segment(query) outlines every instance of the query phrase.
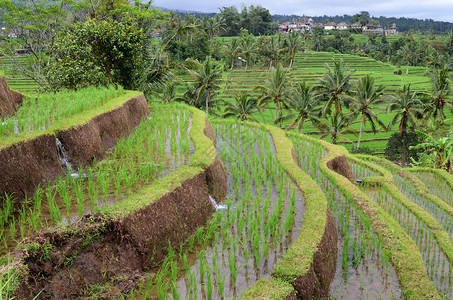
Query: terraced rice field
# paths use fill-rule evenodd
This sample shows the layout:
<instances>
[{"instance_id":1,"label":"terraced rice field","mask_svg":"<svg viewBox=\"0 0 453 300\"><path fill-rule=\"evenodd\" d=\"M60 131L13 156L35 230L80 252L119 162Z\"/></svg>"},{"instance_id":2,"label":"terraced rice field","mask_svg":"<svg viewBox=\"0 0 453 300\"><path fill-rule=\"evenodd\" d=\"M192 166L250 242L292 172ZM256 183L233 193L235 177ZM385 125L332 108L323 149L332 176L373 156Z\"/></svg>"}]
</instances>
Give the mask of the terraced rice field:
<instances>
[{"instance_id":1,"label":"terraced rice field","mask_svg":"<svg viewBox=\"0 0 453 300\"><path fill-rule=\"evenodd\" d=\"M429 77L425 76L426 68L420 67L410 67L409 75L394 75L396 67L367 57L345 54L336 54L329 52L315 52L309 51L305 53L297 53L294 68L288 72L293 83L304 80L311 84L315 83L317 78L322 77L326 70L324 64L332 64L332 59L343 59L350 69L356 71L351 78L356 79L370 73L376 80L376 84L382 84L386 87L385 92L386 95L394 94L397 90L405 84L410 83L413 89L417 91L429 91L431 85ZM235 94L239 92L244 92L256 97L259 94L254 90L256 86L264 84L264 79L269 76L269 69L234 69L226 72L224 76L225 82L221 92L218 97L226 100L233 99ZM378 134L371 133L371 128L369 124L365 124L361 142L362 146L371 148L375 153L382 154L387 144L388 139L392 133L397 132L397 126L394 126L390 132L386 132L379 128ZM269 108L257 114L256 118L261 122L272 124L275 116L273 107L271 105ZM383 111L376 110L377 114L386 125L390 122L395 114L388 114ZM313 127L309 121L306 125L304 132L319 137L320 135L319 129ZM447 120L447 124L453 125L453 116L449 110L446 110ZM353 141L357 141L357 136L351 134L344 136ZM350 126L358 131L360 128L360 122L356 122ZM351 143L344 142L344 146L350 150L354 147ZM190 77L186 76L181 77L188 82L190 82ZM289 121L283 125L286 126L291 122ZM382 108L387 107L382 104Z\"/></svg>"},{"instance_id":2,"label":"terraced rice field","mask_svg":"<svg viewBox=\"0 0 453 300\"><path fill-rule=\"evenodd\" d=\"M0 218L2 253L10 253L19 243L28 255L30 270L37 268L36 263L43 262L43 269L25 285L44 283L55 269L61 270L52 280L63 274L80 274L76 266L84 266L84 259L111 247L116 250L108 253L108 265L124 260L113 253L127 247L127 261L140 254L143 261L153 261L145 267L133 269L130 277L119 275L104 265L92 265L90 271L100 275L95 284L82 276L79 296L100 297L124 296L133 299L223 299L228 298L257 299L273 297L278 300L293 295L320 298L352 299L453 299L453 180L452 175L429 169L402 169L388 161L373 156L351 155L342 147L304 135L289 132L267 125L226 120L211 120L212 126L206 121L203 113L183 105L155 105L150 106L151 114L140 123L127 138L119 139L103 160L77 170L66 163L64 149L60 149L61 163L68 167L66 175L56 178L54 183L37 187L33 196L14 208L11 195L6 196ZM184 215L185 207L167 199L194 177L204 179L221 170L225 172L225 200L215 199L214 180L203 181L203 192L194 201L204 201L213 215L199 216L199 210L193 210L191 215ZM100 217L121 218L117 223L96 229L93 237L89 231L83 231L75 252L66 252L68 247L63 247L57 230L57 240L39 245L40 239L28 244L26 238L46 229L66 229L74 235L83 217ZM20 282L7 254L3 260L0 295L6 297L14 295L15 282ZM190 220L198 217L206 219L171 242L169 236L176 230L186 231L189 226L181 220ZM170 207L175 207L176 222L155 224L160 215L167 216ZM160 237L159 246L146 244L162 229L167 235ZM155 225L141 244L134 239L149 226ZM58 246L63 248L64 259L54 266ZM37 289L50 298L54 290L48 287ZM145 215L150 207L155 208L154 218ZM113 236L105 234L117 227L121 229ZM198 187L189 184L186 194ZM55 233L51 231L41 235L42 239ZM160 192L165 200L153 199ZM147 248L161 256L148 255ZM213 160L207 167L203 165L208 158ZM132 219L130 227L120 225ZM218 169L210 169L216 162Z\"/></svg>"},{"instance_id":3,"label":"terraced rice field","mask_svg":"<svg viewBox=\"0 0 453 300\"><path fill-rule=\"evenodd\" d=\"M8 84L10 88L16 91L27 94L34 93L38 90L39 87L38 84L31 79L23 76L20 72L11 70L11 66L9 61L4 58L0 58L0 69L4 72L7 79ZM18 56L18 62L23 63L27 60L27 56Z\"/></svg>"}]
</instances>

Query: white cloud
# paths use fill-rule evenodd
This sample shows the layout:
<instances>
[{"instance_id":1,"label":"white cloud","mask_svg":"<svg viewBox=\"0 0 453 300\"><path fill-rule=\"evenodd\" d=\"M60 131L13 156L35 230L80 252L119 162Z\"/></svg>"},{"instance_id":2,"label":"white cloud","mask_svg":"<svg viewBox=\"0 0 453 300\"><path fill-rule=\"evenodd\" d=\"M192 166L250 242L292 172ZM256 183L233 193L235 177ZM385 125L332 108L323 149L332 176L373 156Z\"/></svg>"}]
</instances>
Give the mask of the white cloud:
<instances>
[{"instance_id":1,"label":"white cloud","mask_svg":"<svg viewBox=\"0 0 453 300\"><path fill-rule=\"evenodd\" d=\"M311 1L313 0L243 0L223 1L215 0L201 0L194 2L177 0L173 1L159 0L155 0L153 5L171 9L192 10L206 12L218 12L220 7L229 6L236 6L240 9L243 4L247 5L260 5L270 10L271 14L291 14L315 16L330 15L340 15L347 14L352 15L361 11L368 11L372 16L405 17L425 19L432 19L438 21L444 21L453 22L453 1L449 0L401 0L397 1L391 0L372 1L354 0L349 1L327 0Z\"/></svg>"}]
</instances>

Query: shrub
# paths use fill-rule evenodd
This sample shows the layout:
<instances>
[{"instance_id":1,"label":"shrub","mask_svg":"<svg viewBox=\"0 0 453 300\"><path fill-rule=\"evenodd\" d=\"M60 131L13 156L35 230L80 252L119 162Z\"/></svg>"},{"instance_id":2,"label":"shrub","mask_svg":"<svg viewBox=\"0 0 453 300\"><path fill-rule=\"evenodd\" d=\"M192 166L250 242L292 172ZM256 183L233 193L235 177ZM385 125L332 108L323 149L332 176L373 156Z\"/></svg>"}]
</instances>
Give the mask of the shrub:
<instances>
[{"instance_id":1,"label":"shrub","mask_svg":"<svg viewBox=\"0 0 453 300\"><path fill-rule=\"evenodd\" d=\"M401 161L402 159L403 142L401 138L399 132L394 132L390 137L385 150L385 157L390 160L395 161ZM407 132L405 136L406 140L406 163L411 162L411 156L417 162L419 158L417 154L423 151L417 150L409 150L409 146L415 146L421 142L421 138L417 135L413 129L412 129Z\"/></svg>"},{"instance_id":2,"label":"shrub","mask_svg":"<svg viewBox=\"0 0 453 300\"><path fill-rule=\"evenodd\" d=\"M62 31L57 35L54 46L51 50L51 55L55 58L49 69L49 80L53 89L58 90L63 88L72 89L77 89L93 85L98 86L103 85L118 84L127 89L136 89L141 74L146 53L146 38L143 32L138 27L135 22L125 22L121 23L108 19L102 21L91 19L85 22L77 23Z\"/></svg>"}]
</instances>

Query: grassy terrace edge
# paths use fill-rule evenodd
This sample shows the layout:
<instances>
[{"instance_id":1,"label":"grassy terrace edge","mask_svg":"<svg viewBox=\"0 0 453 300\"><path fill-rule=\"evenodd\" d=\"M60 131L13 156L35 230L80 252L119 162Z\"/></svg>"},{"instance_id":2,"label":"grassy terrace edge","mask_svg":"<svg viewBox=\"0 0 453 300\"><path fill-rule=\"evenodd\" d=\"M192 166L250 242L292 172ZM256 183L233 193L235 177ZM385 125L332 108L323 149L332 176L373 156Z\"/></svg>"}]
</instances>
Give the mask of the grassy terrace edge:
<instances>
[{"instance_id":1,"label":"grassy terrace edge","mask_svg":"<svg viewBox=\"0 0 453 300\"><path fill-rule=\"evenodd\" d=\"M316 182L307 174L300 169L296 163L292 153L293 145L282 130L271 126L265 126L273 137L278 159L286 171L301 191L303 192L305 205L306 206L303 226L297 239L288 250L286 254L280 259L274 268L273 275L274 276L291 282L296 277L300 277L306 275L310 268L313 262L314 256L320 244L327 225L327 219L328 203L324 193Z\"/></svg>"},{"instance_id":2,"label":"grassy terrace edge","mask_svg":"<svg viewBox=\"0 0 453 300\"><path fill-rule=\"evenodd\" d=\"M452 190L453 188L453 175L449 174L447 171L443 170L430 168L424 167L413 167L411 168L405 168L404 171L415 173L420 172L426 172L431 173L445 181L450 187Z\"/></svg>"},{"instance_id":3,"label":"grassy terrace edge","mask_svg":"<svg viewBox=\"0 0 453 300\"><path fill-rule=\"evenodd\" d=\"M391 262L397 273L402 291L404 295L407 299L441 299L441 298L433 283L429 278L419 249L397 221L392 218L388 213L345 177L328 168L327 163L337 157L344 155L375 170L384 175L385 180L388 180L389 172L381 172L383 169L377 169L375 165L366 162L352 156L345 148L331 144L325 141L316 139L300 134L294 134L303 139L320 144L329 152L320 162L321 171L327 176L332 179L342 192L350 196L355 201L357 208L370 217L372 228L382 240L383 247L389 255ZM387 188L390 185L384 185L383 188Z\"/></svg>"},{"instance_id":4,"label":"grassy terrace edge","mask_svg":"<svg viewBox=\"0 0 453 300\"><path fill-rule=\"evenodd\" d=\"M59 120L51 125L50 128L43 131L38 130L26 131L19 134L6 137L0 137L0 150L18 143L35 138L39 136L48 134L57 135L57 132L68 129L72 127L84 124L88 122L95 117L120 107L129 100L134 97L140 96L143 92L135 91L126 91L121 95L113 98L109 100L103 105L70 117L64 120Z\"/></svg>"},{"instance_id":5,"label":"grassy terrace edge","mask_svg":"<svg viewBox=\"0 0 453 300\"><path fill-rule=\"evenodd\" d=\"M306 276L313 267L315 254L318 250L327 227L328 202L324 194L321 189L313 179L299 168L295 161L292 153L293 147L292 143L281 129L268 125L260 125L270 133L273 139L276 151L277 160L281 163L285 171L304 196L305 207L304 222L297 238L285 254L278 261L275 265L270 278L262 279L258 281L244 292L239 299L295 299L294 289L293 284L296 279ZM243 122L250 126L261 126L256 124L248 122Z\"/></svg>"},{"instance_id":6,"label":"grassy terrace edge","mask_svg":"<svg viewBox=\"0 0 453 300\"><path fill-rule=\"evenodd\" d=\"M443 209L449 214L453 216L453 208L436 196L429 194L428 190L424 184L417 178L409 174L404 174L405 168L404 170L395 165L394 166L389 162L384 159L366 155L357 155L356 157L352 156L350 158L359 163L375 170L382 174L382 177L369 177L364 179L364 183L370 185L379 185L385 188L388 192L422 220L426 223L428 227L432 230L435 237L441 249L447 256L451 263L453 260L453 246L449 238L448 233L444 231L442 227L433 216L418 205L410 200L403 194L399 190L393 183L393 175L387 170L379 166L374 165L360 159L361 158L378 162L397 172L403 177L412 182L418 193L422 196L427 198Z\"/></svg>"},{"instance_id":7,"label":"grassy terrace edge","mask_svg":"<svg viewBox=\"0 0 453 300\"><path fill-rule=\"evenodd\" d=\"M195 148L195 152L192 156L190 164L182 167L170 174L155 181L150 185L144 188L136 194L125 199L120 203L105 210L106 214L113 217L119 217L133 212L155 201L165 194L177 188L183 182L201 173L205 169L213 164L217 153L214 144L204 133L206 119L204 113L197 109L192 107L188 107L192 115L193 124L190 136Z\"/></svg>"},{"instance_id":8,"label":"grassy terrace edge","mask_svg":"<svg viewBox=\"0 0 453 300\"><path fill-rule=\"evenodd\" d=\"M192 115L192 122L191 139L195 148L195 152L192 156L191 162L188 166L184 166L172 173L155 181L135 194L126 198L121 202L105 209L102 213L108 218L120 218L132 213L143 207L156 201L161 197L179 187L186 180L198 175L210 166L214 164L217 153L213 141L208 138L204 132L206 125L206 115L201 111L192 107L188 107ZM14 290L20 284L21 280L27 276L28 272L27 268L21 261L16 258L11 259L8 254L8 258L3 258L4 264L0 263L0 269L1 273L0 280L0 284L7 282L11 282ZM69 230L73 232L77 232L77 228L75 231L66 226L62 230ZM20 248L27 249L27 243L23 243ZM0 288L0 299L5 291ZM7 291L7 295L11 295L15 291ZM49 230L53 231L58 228L52 228ZM3 274L7 274L5 279Z\"/></svg>"}]
</instances>

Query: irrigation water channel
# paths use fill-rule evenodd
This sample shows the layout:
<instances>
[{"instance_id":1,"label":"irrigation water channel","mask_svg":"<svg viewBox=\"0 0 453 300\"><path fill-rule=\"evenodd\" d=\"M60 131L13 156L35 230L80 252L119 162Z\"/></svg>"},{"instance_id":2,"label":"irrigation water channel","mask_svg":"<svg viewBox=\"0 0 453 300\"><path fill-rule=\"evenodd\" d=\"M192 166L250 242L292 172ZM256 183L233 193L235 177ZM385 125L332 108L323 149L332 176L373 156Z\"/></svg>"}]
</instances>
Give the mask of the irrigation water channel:
<instances>
[{"instance_id":1,"label":"irrigation water channel","mask_svg":"<svg viewBox=\"0 0 453 300\"><path fill-rule=\"evenodd\" d=\"M378 237L374 232L366 215L357 210L352 200L345 197L334 183L323 175L319 167L320 160L327 155L327 151L321 146L292 135L290 137L296 150L300 166L309 175L320 185L325 194L335 218L338 236L338 245L336 272L330 287L329 296L339 299L399 299L403 298L395 270L389 262L389 258L383 250ZM370 171L363 170L357 165L351 165L357 179L376 175Z\"/></svg>"},{"instance_id":2,"label":"irrigation water channel","mask_svg":"<svg viewBox=\"0 0 453 300\"><path fill-rule=\"evenodd\" d=\"M303 197L277 161L271 136L263 129L246 127L230 122L221 122L214 125L218 151L228 174L227 181L227 199L221 204L213 203L218 210L213 216L205 229L201 229L180 249L179 258L174 261L167 261L166 266L171 265L171 278L167 278L167 284L163 285L161 279L153 291L152 297L165 296L170 299L220 299L237 297L259 279L270 275L275 264L297 237L302 226L305 208ZM161 269L157 272L167 273ZM168 294L163 294L168 288Z\"/></svg>"},{"instance_id":3,"label":"irrigation water channel","mask_svg":"<svg viewBox=\"0 0 453 300\"><path fill-rule=\"evenodd\" d=\"M1 236L2 240L0 254L4 254L14 248L20 240L38 231L54 225L66 225L75 223L82 215L99 211L116 203L136 192L153 181L169 174L184 165L188 165L195 150L193 145L189 138L192 125L192 118L188 110L174 110L170 108L155 106L153 110L154 115L152 119L144 119L131 133L128 138L118 140L117 145L109 151L104 160L96 163L84 169L73 170L70 159L60 140L55 141L60 162L63 168L67 169L67 174L63 177L57 178L56 185L38 189L38 194L23 204L13 216L10 228L4 229ZM173 117L169 124L167 113Z\"/></svg>"}]
</instances>

